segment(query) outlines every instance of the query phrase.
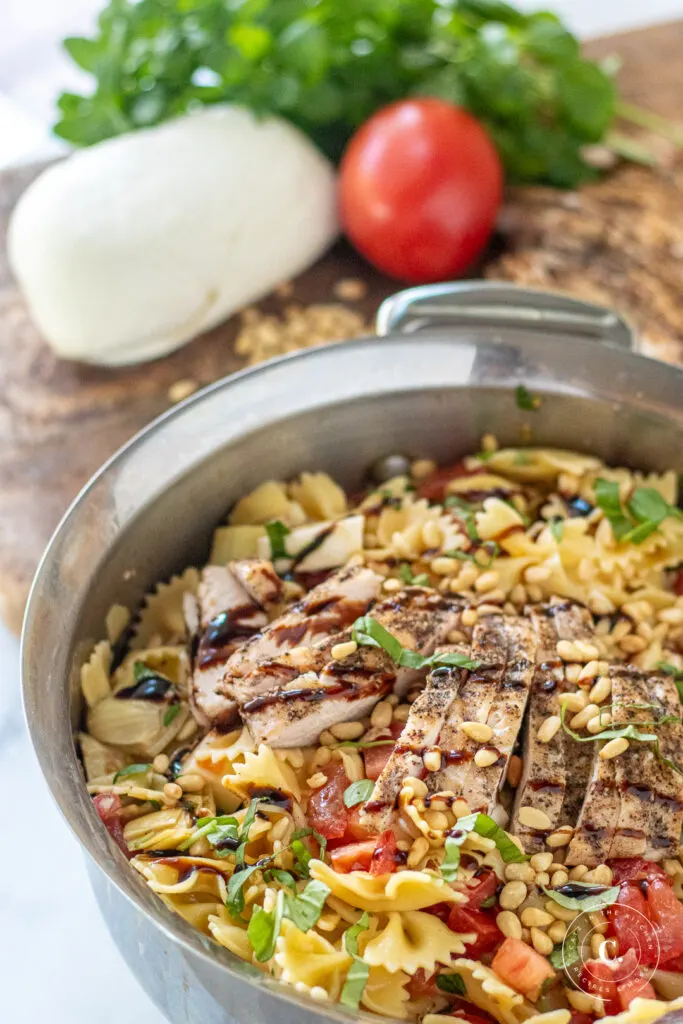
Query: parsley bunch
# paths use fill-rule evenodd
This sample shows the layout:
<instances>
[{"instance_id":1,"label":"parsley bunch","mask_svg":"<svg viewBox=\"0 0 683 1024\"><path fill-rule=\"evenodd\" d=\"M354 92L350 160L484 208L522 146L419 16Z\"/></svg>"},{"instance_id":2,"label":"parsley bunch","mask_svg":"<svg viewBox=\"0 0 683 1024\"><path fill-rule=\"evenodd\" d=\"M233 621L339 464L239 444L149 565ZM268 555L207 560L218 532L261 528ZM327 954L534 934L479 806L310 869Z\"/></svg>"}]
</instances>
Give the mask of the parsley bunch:
<instances>
[{"instance_id":1,"label":"parsley bunch","mask_svg":"<svg viewBox=\"0 0 683 1024\"><path fill-rule=\"evenodd\" d=\"M618 107L614 82L601 66L581 57L577 40L550 11L526 14L499 0L356 0L144 0L110 0L99 17L96 36L65 39L64 47L79 67L94 77L94 87L85 94L63 93L58 102L60 117L54 132L76 145L89 145L118 134L154 125L205 104L226 101L244 105L255 111L280 115L297 125L335 161L353 132L382 105L414 94L436 95L464 107L480 120L495 141L510 180L572 187L595 174L582 155L585 145L606 140ZM665 132L669 126L641 111L622 105L620 114Z\"/></svg>"}]
</instances>

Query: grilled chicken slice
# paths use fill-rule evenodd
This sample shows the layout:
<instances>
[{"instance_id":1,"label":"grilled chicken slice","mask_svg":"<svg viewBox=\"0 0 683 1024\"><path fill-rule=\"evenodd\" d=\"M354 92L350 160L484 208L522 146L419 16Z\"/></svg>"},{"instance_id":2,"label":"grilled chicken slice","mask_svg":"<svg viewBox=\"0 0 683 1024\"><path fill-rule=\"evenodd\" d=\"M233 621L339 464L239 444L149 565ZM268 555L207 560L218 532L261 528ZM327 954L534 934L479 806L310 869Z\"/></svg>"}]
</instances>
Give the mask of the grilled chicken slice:
<instances>
[{"instance_id":1,"label":"grilled chicken slice","mask_svg":"<svg viewBox=\"0 0 683 1024\"><path fill-rule=\"evenodd\" d=\"M507 663L498 692L495 696L485 723L494 731L490 744L498 754L498 758L492 765L481 768L470 762L465 777L462 792L472 810L491 814L497 819L504 810L498 806L498 795L504 780L508 762L521 727L534 673L537 639L531 623L525 618L505 617L504 623L507 640Z\"/></svg>"},{"instance_id":2,"label":"grilled chicken slice","mask_svg":"<svg viewBox=\"0 0 683 1024\"><path fill-rule=\"evenodd\" d=\"M219 689L227 696L236 695L241 701L255 696L283 682L283 673L279 662L282 654L292 648L309 646L344 629L365 613L378 594L382 580L379 575L364 567L348 567L332 575L310 591L284 615L274 621L240 649L228 663ZM292 678L285 658L286 671L284 677Z\"/></svg>"},{"instance_id":3,"label":"grilled chicken slice","mask_svg":"<svg viewBox=\"0 0 683 1024\"><path fill-rule=\"evenodd\" d=\"M267 624L267 616L256 604L228 568L220 566L207 566L202 572L197 598L196 613L198 644L191 686L191 698L196 714L204 724L212 723L216 725L227 724L235 715L237 708L234 699L218 690L218 683L222 678L226 663L238 646ZM189 626L193 615L193 609L187 606L185 614Z\"/></svg>"},{"instance_id":4,"label":"grilled chicken slice","mask_svg":"<svg viewBox=\"0 0 683 1024\"><path fill-rule=\"evenodd\" d=\"M283 603L285 592L284 583L275 571L271 561L257 558L251 558L229 562L230 570L253 601L266 612L271 614Z\"/></svg>"},{"instance_id":5,"label":"grilled chicken slice","mask_svg":"<svg viewBox=\"0 0 683 1024\"><path fill-rule=\"evenodd\" d=\"M591 773L584 801L580 811L574 834L568 848L565 863L569 866L579 864L594 866L604 862L609 855L610 849L620 812L620 803L616 785L614 760L600 758L599 753L600 743L584 745L593 749Z\"/></svg>"},{"instance_id":6,"label":"grilled chicken slice","mask_svg":"<svg viewBox=\"0 0 683 1024\"><path fill-rule=\"evenodd\" d=\"M504 618L500 615L490 615L478 620L473 630L471 653L472 660L479 662L479 667L470 672L450 706L439 740L443 766L440 771L432 774L426 780L429 792L451 791L458 795L466 795L464 785L470 764L480 745L468 737L461 729L462 722L473 722L486 723L501 685L507 661L508 641Z\"/></svg>"},{"instance_id":7,"label":"grilled chicken slice","mask_svg":"<svg viewBox=\"0 0 683 1024\"><path fill-rule=\"evenodd\" d=\"M387 828L390 823L397 798L404 778L409 777L421 777L425 769L423 758L426 752L436 747L448 711L467 673L465 669L449 666L438 666L429 674L426 687L413 704L404 728L385 767L376 781L372 794L362 813L364 823L380 832ZM439 653L456 652L469 655L468 647L450 645L439 649Z\"/></svg>"},{"instance_id":8,"label":"grilled chicken slice","mask_svg":"<svg viewBox=\"0 0 683 1024\"><path fill-rule=\"evenodd\" d=\"M563 663L556 652L557 642L562 639L590 639L592 632L592 619L587 609L571 602L564 601L539 608L530 608L528 612L537 638L536 667L532 683L523 744L523 774L517 791L509 830L520 836L526 851L533 853L545 849L545 832L535 830L523 825L519 819L520 807L531 807L544 813L549 818L551 831L565 823L575 824L580 809L591 767L593 753L589 745L576 743L561 729L547 744L539 741L538 732L547 717L560 715L561 707L559 696L566 688Z\"/></svg>"},{"instance_id":9,"label":"grilled chicken slice","mask_svg":"<svg viewBox=\"0 0 683 1024\"><path fill-rule=\"evenodd\" d=\"M362 718L385 693L403 690L421 674L417 671L398 667L385 651L376 647L362 646L342 661L331 658L331 647L352 638L350 629L297 655L300 675L291 678L283 685L264 691L256 678L251 689L241 688L239 694L241 712L254 738L275 747L303 746L314 743L322 730L336 723ZM410 587L375 606L371 615L406 648L429 656L459 621L461 602L425 588ZM273 677L273 661L267 661L261 669L269 680Z\"/></svg>"}]
</instances>

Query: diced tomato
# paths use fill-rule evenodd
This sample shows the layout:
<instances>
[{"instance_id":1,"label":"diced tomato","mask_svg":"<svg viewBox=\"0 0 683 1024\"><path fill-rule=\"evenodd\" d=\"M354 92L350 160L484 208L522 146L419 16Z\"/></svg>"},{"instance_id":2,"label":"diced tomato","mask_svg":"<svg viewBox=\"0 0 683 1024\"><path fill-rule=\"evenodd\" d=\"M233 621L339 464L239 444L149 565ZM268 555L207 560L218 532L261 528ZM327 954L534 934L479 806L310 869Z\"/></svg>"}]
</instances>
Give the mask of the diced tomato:
<instances>
[{"instance_id":1,"label":"diced tomato","mask_svg":"<svg viewBox=\"0 0 683 1024\"><path fill-rule=\"evenodd\" d=\"M619 983L617 987L619 1001L622 1010L627 1010L633 999L637 998L656 999L656 993L652 985L644 978L639 974L635 974L629 979Z\"/></svg>"},{"instance_id":2,"label":"diced tomato","mask_svg":"<svg viewBox=\"0 0 683 1024\"><path fill-rule=\"evenodd\" d=\"M411 1000L418 1000L424 998L433 998L437 993L435 973L429 974L422 968L418 968L411 976L406 988Z\"/></svg>"},{"instance_id":3,"label":"diced tomato","mask_svg":"<svg viewBox=\"0 0 683 1024\"><path fill-rule=\"evenodd\" d=\"M674 894L668 879L655 878L645 883L647 891L647 901L649 917L659 942L660 962L666 962L683 955L683 907Z\"/></svg>"},{"instance_id":4,"label":"diced tomato","mask_svg":"<svg viewBox=\"0 0 683 1024\"><path fill-rule=\"evenodd\" d=\"M449 1011L450 1016L466 1021L470 1024L495 1024L494 1018L484 1011L465 1000L456 996Z\"/></svg>"},{"instance_id":5,"label":"diced tomato","mask_svg":"<svg viewBox=\"0 0 683 1024\"><path fill-rule=\"evenodd\" d=\"M101 793L93 797L93 804L102 822L114 841L128 859L135 855L134 852L129 851L123 835L123 827L121 819L122 802L118 794Z\"/></svg>"},{"instance_id":6,"label":"diced tomato","mask_svg":"<svg viewBox=\"0 0 683 1024\"><path fill-rule=\"evenodd\" d=\"M659 950L656 936L650 920L647 901L639 885L632 883L622 883L620 892L616 902L607 911L610 923L610 932L614 934L618 940L619 950L623 954L631 950L635 953L640 964L655 965L659 958Z\"/></svg>"},{"instance_id":7,"label":"diced tomato","mask_svg":"<svg viewBox=\"0 0 683 1024\"><path fill-rule=\"evenodd\" d=\"M482 904L495 895L499 887L500 883L497 876L493 870L489 869L484 869L481 874L476 876L467 883L463 890L468 899L467 907L480 908Z\"/></svg>"},{"instance_id":8,"label":"diced tomato","mask_svg":"<svg viewBox=\"0 0 683 1024\"><path fill-rule=\"evenodd\" d=\"M523 994L530 995L539 991L541 986L546 979L554 977L555 972L547 959L521 940L514 938L506 938L494 956L491 966L495 973L506 983Z\"/></svg>"},{"instance_id":9,"label":"diced tomato","mask_svg":"<svg viewBox=\"0 0 683 1024\"><path fill-rule=\"evenodd\" d=\"M452 907L451 903L440 902L429 907L424 908L424 913L429 913L439 918L442 922L447 923Z\"/></svg>"},{"instance_id":10,"label":"diced tomato","mask_svg":"<svg viewBox=\"0 0 683 1024\"><path fill-rule=\"evenodd\" d=\"M375 849L373 853L370 865L370 873L374 876L384 875L396 871L398 864L397 855L397 843L395 835L392 830L386 830L377 838Z\"/></svg>"},{"instance_id":11,"label":"diced tomato","mask_svg":"<svg viewBox=\"0 0 683 1024\"><path fill-rule=\"evenodd\" d=\"M375 838L361 842L352 843L337 847L330 852L331 863L334 870L340 873L348 873L355 870L367 871L370 867L377 842Z\"/></svg>"},{"instance_id":12,"label":"diced tomato","mask_svg":"<svg viewBox=\"0 0 683 1024\"><path fill-rule=\"evenodd\" d=\"M349 780L341 762L332 761L325 768L325 774L328 780L326 784L312 794L309 800L307 814L309 825L329 840L334 839L341 839L344 835L347 827L348 811L343 802L343 794L349 784Z\"/></svg>"},{"instance_id":13,"label":"diced tomato","mask_svg":"<svg viewBox=\"0 0 683 1024\"><path fill-rule=\"evenodd\" d=\"M618 996L617 982L613 968L608 962L600 960L588 960L582 967L580 977L580 989L588 994L600 997L604 1002L606 1013L610 1015L617 1014L621 1008Z\"/></svg>"},{"instance_id":14,"label":"diced tomato","mask_svg":"<svg viewBox=\"0 0 683 1024\"><path fill-rule=\"evenodd\" d=\"M485 912L469 906L456 905L451 910L448 921L448 926L452 931L464 934L473 933L477 936L474 942L466 943L466 952L467 956L475 959L486 953L492 952L504 938L493 917Z\"/></svg>"},{"instance_id":15,"label":"diced tomato","mask_svg":"<svg viewBox=\"0 0 683 1024\"><path fill-rule=\"evenodd\" d=\"M678 596L683 596L683 567L676 572L673 581L673 586L672 586L674 593Z\"/></svg>"},{"instance_id":16,"label":"diced tomato","mask_svg":"<svg viewBox=\"0 0 683 1024\"><path fill-rule=\"evenodd\" d=\"M663 970L672 972L683 973L683 956L679 956L663 963L659 965Z\"/></svg>"},{"instance_id":17,"label":"diced tomato","mask_svg":"<svg viewBox=\"0 0 683 1024\"><path fill-rule=\"evenodd\" d=\"M352 842L365 840L377 835L377 830L363 823L361 819L361 815L362 805L358 805L352 808L345 808L347 817L345 830L342 842Z\"/></svg>"},{"instance_id":18,"label":"diced tomato","mask_svg":"<svg viewBox=\"0 0 683 1024\"><path fill-rule=\"evenodd\" d=\"M594 1024L594 1018L589 1014L571 1009L571 1019L570 1024Z\"/></svg>"},{"instance_id":19,"label":"diced tomato","mask_svg":"<svg viewBox=\"0 0 683 1024\"><path fill-rule=\"evenodd\" d=\"M626 881L634 881L649 880L653 878L660 878L667 879L667 875L659 864L637 857L612 859L607 862L612 871L614 885Z\"/></svg>"},{"instance_id":20,"label":"diced tomato","mask_svg":"<svg viewBox=\"0 0 683 1024\"><path fill-rule=\"evenodd\" d=\"M467 469L462 461L451 466L438 469L424 480L417 489L417 497L424 498L433 503L442 502L445 496L448 483L452 480L464 476L471 475L472 471Z\"/></svg>"},{"instance_id":21,"label":"diced tomato","mask_svg":"<svg viewBox=\"0 0 683 1024\"><path fill-rule=\"evenodd\" d=\"M393 751L394 747L388 743L377 747L368 747L363 750L366 777L374 782L377 779L386 765ZM396 740L402 731L404 723L396 722L392 722L390 729L391 736Z\"/></svg>"}]
</instances>

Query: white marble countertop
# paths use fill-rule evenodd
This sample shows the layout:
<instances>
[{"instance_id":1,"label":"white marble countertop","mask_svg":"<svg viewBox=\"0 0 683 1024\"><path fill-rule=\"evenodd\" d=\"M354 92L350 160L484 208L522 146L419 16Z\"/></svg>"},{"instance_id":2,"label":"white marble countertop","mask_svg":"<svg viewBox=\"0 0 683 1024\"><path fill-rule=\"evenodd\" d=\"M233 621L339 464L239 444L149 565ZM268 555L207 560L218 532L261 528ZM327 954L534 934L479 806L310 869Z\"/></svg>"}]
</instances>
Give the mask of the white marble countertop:
<instances>
[{"instance_id":1,"label":"white marble countertop","mask_svg":"<svg viewBox=\"0 0 683 1024\"><path fill-rule=\"evenodd\" d=\"M15 1024L123 1024L163 1024L164 1018L152 1005L124 965L98 914L77 844L54 806L43 782L26 733L19 696L18 642L0 626L0 776L5 781L0 791L0 820L3 824L3 840L0 844L0 902L3 936L0 946L0 1019ZM49 12L48 29L54 34L34 84L24 90L8 88L7 78L0 77L0 167L24 159L34 159L55 150L47 129L49 114L45 101L65 84L62 60L56 57L57 39L68 33L87 31L92 13L101 7L100 0L71 0L55 6L51 0L0 0L0 71L8 72L13 30L23 43L32 26L40 24L41 58L45 50L45 23L35 8ZM563 13L578 32L588 35L680 16L680 0L559 0L548 5ZM50 82L48 72L52 49L57 77ZM525 1L522 6L533 8L540 4ZM55 20L57 10L63 13L61 23Z\"/></svg>"}]
</instances>

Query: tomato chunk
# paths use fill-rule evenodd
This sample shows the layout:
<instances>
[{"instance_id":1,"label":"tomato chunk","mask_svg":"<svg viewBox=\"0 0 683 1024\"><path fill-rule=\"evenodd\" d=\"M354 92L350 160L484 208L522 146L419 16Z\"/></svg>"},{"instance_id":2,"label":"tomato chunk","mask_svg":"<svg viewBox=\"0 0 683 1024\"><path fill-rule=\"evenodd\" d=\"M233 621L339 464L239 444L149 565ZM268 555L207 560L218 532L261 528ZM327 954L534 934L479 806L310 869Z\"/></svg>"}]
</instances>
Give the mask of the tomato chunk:
<instances>
[{"instance_id":1,"label":"tomato chunk","mask_svg":"<svg viewBox=\"0 0 683 1024\"><path fill-rule=\"evenodd\" d=\"M659 943L660 961L665 962L683 955L683 907L674 894L668 879L655 878L646 882L648 913Z\"/></svg>"},{"instance_id":2,"label":"tomato chunk","mask_svg":"<svg viewBox=\"0 0 683 1024\"><path fill-rule=\"evenodd\" d=\"M98 815L115 843L129 860L136 854L128 849L123 833L123 825L121 819L122 802L118 794L101 793L93 797L93 803Z\"/></svg>"},{"instance_id":3,"label":"tomato chunk","mask_svg":"<svg viewBox=\"0 0 683 1024\"><path fill-rule=\"evenodd\" d=\"M487 1012L472 1004L463 998L455 997L449 1011L450 1016L466 1021L470 1024L495 1024L494 1019Z\"/></svg>"},{"instance_id":4,"label":"tomato chunk","mask_svg":"<svg viewBox=\"0 0 683 1024\"><path fill-rule=\"evenodd\" d=\"M417 488L417 497L424 498L433 503L441 502L445 499L447 485L451 480L461 477L471 475L472 471L467 469L462 461L448 467L443 467L434 471Z\"/></svg>"},{"instance_id":5,"label":"tomato chunk","mask_svg":"<svg viewBox=\"0 0 683 1024\"><path fill-rule=\"evenodd\" d=\"M355 870L369 870L376 847L376 838L364 841L352 843L337 847L330 852L331 863L334 870L340 873L348 873Z\"/></svg>"},{"instance_id":6,"label":"tomato chunk","mask_svg":"<svg viewBox=\"0 0 683 1024\"><path fill-rule=\"evenodd\" d=\"M437 993L435 973L429 974L422 968L418 968L412 975L406 987L411 1000L417 1000L428 997L433 998Z\"/></svg>"},{"instance_id":7,"label":"tomato chunk","mask_svg":"<svg viewBox=\"0 0 683 1024\"><path fill-rule=\"evenodd\" d=\"M361 819L361 815L362 805L358 805L352 808L345 808L346 812L346 823L344 835L342 841L347 842L361 841L373 837L377 835L376 829L363 823Z\"/></svg>"},{"instance_id":8,"label":"tomato chunk","mask_svg":"<svg viewBox=\"0 0 683 1024\"><path fill-rule=\"evenodd\" d=\"M650 920L648 904L638 884L630 883L622 883L620 892L615 904L610 907L607 912L610 923L610 930L618 939L619 951L623 954L633 950L639 963L645 965L655 965L659 958L659 948L656 935Z\"/></svg>"},{"instance_id":9,"label":"tomato chunk","mask_svg":"<svg viewBox=\"0 0 683 1024\"><path fill-rule=\"evenodd\" d=\"M397 855L397 843L395 835L392 830L386 830L378 837L371 861L370 866L370 873L374 876L384 875L396 871L398 864Z\"/></svg>"},{"instance_id":10,"label":"tomato chunk","mask_svg":"<svg viewBox=\"0 0 683 1024\"><path fill-rule=\"evenodd\" d=\"M618 884L625 881L639 881L660 878L667 879L667 875L659 864L637 857L612 859L607 862L613 873L613 884Z\"/></svg>"},{"instance_id":11,"label":"tomato chunk","mask_svg":"<svg viewBox=\"0 0 683 1024\"><path fill-rule=\"evenodd\" d=\"M514 938L506 938L495 955L491 965L493 970L503 981L522 994L529 995L538 991L545 980L554 977L555 972L549 962L541 955L521 940Z\"/></svg>"},{"instance_id":12,"label":"tomato chunk","mask_svg":"<svg viewBox=\"0 0 683 1024\"><path fill-rule=\"evenodd\" d=\"M343 838L347 827L348 811L343 802L343 795L350 782L343 767L340 762L330 762L325 768L325 774L328 780L326 784L312 794L309 800L307 815L310 826L329 840Z\"/></svg>"},{"instance_id":13,"label":"tomato chunk","mask_svg":"<svg viewBox=\"0 0 683 1024\"><path fill-rule=\"evenodd\" d=\"M683 596L683 567L676 572L673 581L673 587L674 593L678 596Z\"/></svg>"},{"instance_id":14,"label":"tomato chunk","mask_svg":"<svg viewBox=\"0 0 683 1024\"><path fill-rule=\"evenodd\" d=\"M626 980L617 984L618 997L621 1009L624 1010L628 1009L633 999L637 998L656 999L656 993L652 985L644 978L641 975L637 974Z\"/></svg>"},{"instance_id":15,"label":"tomato chunk","mask_svg":"<svg viewBox=\"0 0 683 1024\"><path fill-rule=\"evenodd\" d=\"M600 997L604 1002L606 1013L610 1015L617 1014L621 1008L618 996L617 982L614 970L609 962L598 960L589 960L583 965L580 975L580 989L589 994Z\"/></svg>"},{"instance_id":16,"label":"tomato chunk","mask_svg":"<svg viewBox=\"0 0 683 1024\"><path fill-rule=\"evenodd\" d=\"M482 904L495 895L500 885L498 878L494 871L490 869L484 869L480 875L476 876L466 884L463 891L468 898L468 906L474 908L480 908Z\"/></svg>"},{"instance_id":17,"label":"tomato chunk","mask_svg":"<svg viewBox=\"0 0 683 1024\"><path fill-rule=\"evenodd\" d=\"M368 747L363 750L366 777L372 781L376 781L386 765L394 749L393 745L388 743L377 747ZM396 722L392 722L390 729L391 735L393 739L397 739L403 728L404 723Z\"/></svg>"},{"instance_id":18,"label":"tomato chunk","mask_svg":"<svg viewBox=\"0 0 683 1024\"><path fill-rule=\"evenodd\" d=\"M448 926L452 931L465 934L474 933L476 937L474 941L465 944L467 956L475 959L486 953L492 952L500 943L504 937L497 925L493 916L471 906L456 905L451 910L448 921Z\"/></svg>"}]
</instances>

